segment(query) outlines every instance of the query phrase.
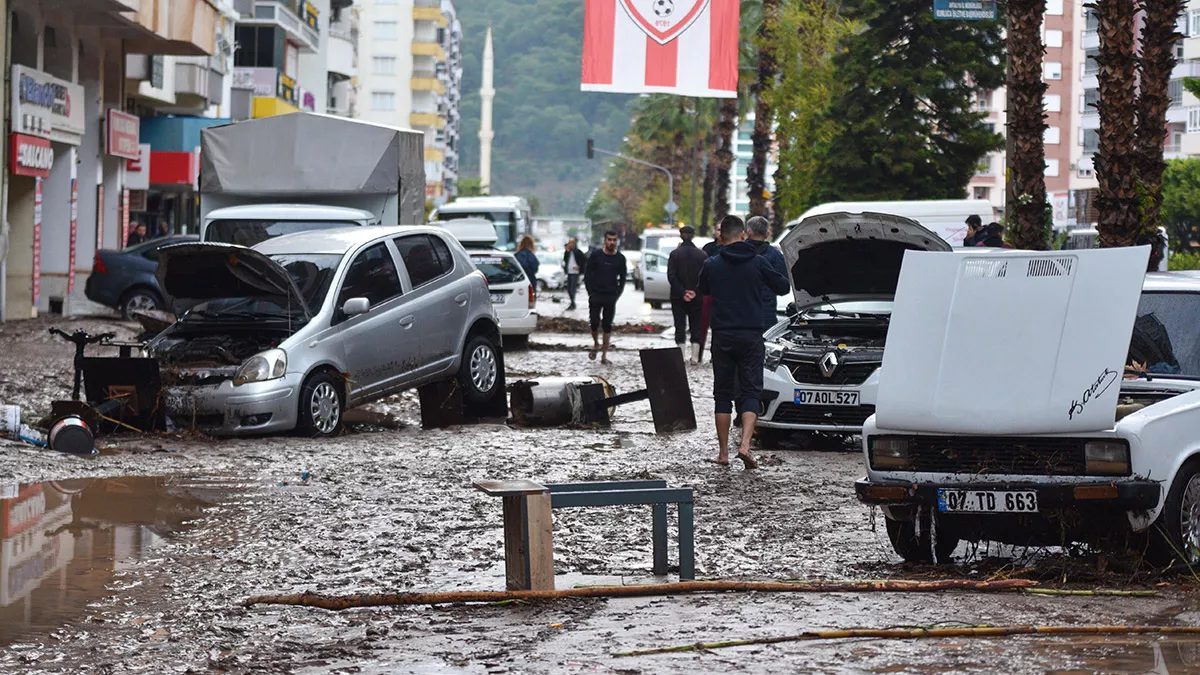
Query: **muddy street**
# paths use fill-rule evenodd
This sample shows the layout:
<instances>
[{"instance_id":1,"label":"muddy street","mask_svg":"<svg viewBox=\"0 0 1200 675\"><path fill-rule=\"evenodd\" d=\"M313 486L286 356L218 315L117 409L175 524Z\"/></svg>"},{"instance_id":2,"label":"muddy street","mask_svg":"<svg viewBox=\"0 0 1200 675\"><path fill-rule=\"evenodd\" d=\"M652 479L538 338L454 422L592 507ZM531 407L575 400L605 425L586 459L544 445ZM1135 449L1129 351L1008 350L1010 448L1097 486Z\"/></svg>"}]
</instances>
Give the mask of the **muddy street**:
<instances>
[{"instance_id":1,"label":"muddy street","mask_svg":"<svg viewBox=\"0 0 1200 675\"><path fill-rule=\"evenodd\" d=\"M223 441L183 433L101 438L101 455L84 459L8 442L0 444L0 498L6 506L0 598L0 671L7 672L620 672L773 671L860 672L1187 672L1200 667L1200 641L1181 636L1029 637L912 640L832 640L634 657L612 656L625 650L793 634L840 627L1103 624L1197 625L1200 605L1176 576L1160 588L1146 575L1095 558L960 547L950 569L904 566L888 547L881 520L853 497L862 459L856 451L762 451L757 472L715 466L710 415L711 371L705 366L689 370L699 430L668 436L655 435L647 402L621 406L610 429L520 429L496 424L431 431L421 430L414 392L369 406L397 429L361 423L331 442L284 436ZM734 594L329 611L296 607L240 606L252 594L314 592L337 594L505 588L500 501L471 488L474 480L520 478L556 482L657 478L694 490L697 578L731 579L1034 578L1068 588L1113 587L1158 591L1150 597L1046 596L1023 594L936 593ZM552 516L556 586L652 583L650 508L606 507L556 510ZM46 321L7 324L0 336L0 401L37 411L70 394L71 347L46 335ZM623 392L643 387L638 348L671 346L669 335L616 334L611 366L588 361L582 334L537 334L531 350L506 353L509 380L546 375L601 375ZM129 324L89 319L54 325L133 332ZM670 579L677 579L676 516L670 509Z\"/></svg>"}]
</instances>

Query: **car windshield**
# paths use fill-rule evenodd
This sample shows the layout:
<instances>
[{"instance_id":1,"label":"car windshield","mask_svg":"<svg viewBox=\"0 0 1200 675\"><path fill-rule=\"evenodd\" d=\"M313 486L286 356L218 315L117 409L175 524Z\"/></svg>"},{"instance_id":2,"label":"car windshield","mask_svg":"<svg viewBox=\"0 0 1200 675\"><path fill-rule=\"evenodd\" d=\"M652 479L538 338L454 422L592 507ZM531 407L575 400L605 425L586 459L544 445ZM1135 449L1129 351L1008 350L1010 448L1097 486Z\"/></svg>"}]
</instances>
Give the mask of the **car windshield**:
<instances>
[{"instance_id":1,"label":"car windshield","mask_svg":"<svg viewBox=\"0 0 1200 675\"><path fill-rule=\"evenodd\" d=\"M194 306L183 318L189 321L224 320L296 319L303 314L303 309L292 305L288 294L267 294L261 295L212 299ZM339 254L279 254L270 256L272 260L288 271L310 311L316 313L323 304L334 275L343 256Z\"/></svg>"},{"instance_id":2,"label":"car windshield","mask_svg":"<svg viewBox=\"0 0 1200 675\"><path fill-rule=\"evenodd\" d=\"M268 239L288 234L307 231L339 228L358 225L356 221L302 220L249 219L219 219L209 222L205 235L205 241L228 243L251 247Z\"/></svg>"},{"instance_id":3,"label":"car windshield","mask_svg":"<svg viewBox=\"0 0 1200 675\"><path fill-rule=\"evenodd\" d=\"M1200 333L1195 329L1200 323L1200 293L1147 292L1142 294L1134 326L1129 355L1129 363L1133 368L1153 374L1171 374L1189 377L1200 377Z\"/></svg>"},{"instance_id":4,"label":"car windshield","mask_svg":"<svg viewBox=\"0 0 1200 675\"><path fill-rule=\"evenodd\" d=\"M448 221L472 218L481 218L492 222L496 232L497 240L494 247L500 250L516 250L514 211L498 211L448 212L438 211L437 221Z\"/></svg>"},{"instance_id":5,"label":"car windshield","mask_svg":"<svg viewBox=\"0 0 1200 675\"><path fill-rule=\"evenodd\" d=\"M554 253L550 253L540 253L536 256L540 264L557 264L562 262L562 256Z\"/></svg>"},{"instance_id":6,"label":"car windshield","mask_svg":"<svg viewBox=\"0 0 1200 675\"><path fill-rule=\"evenodd\" d=\"M477 269L483 272L489 284L505 284L521 282L526 279L523 269L511 258L504 256L472 256L471 258Z\"/></svg>"},{"instance_id":7,"label":"car windshield","mask_svg":"<svg viewBox=\"0 0 1200 675\"><path fill-rule=\"evenodd\" d=\"M878 315L882 314L887 315L891 313L893 305L892 301L847 301L836 303L825 303L806 308L801 314L808 319L820 319L838 316Z\"/></svg>"}]
</instances>

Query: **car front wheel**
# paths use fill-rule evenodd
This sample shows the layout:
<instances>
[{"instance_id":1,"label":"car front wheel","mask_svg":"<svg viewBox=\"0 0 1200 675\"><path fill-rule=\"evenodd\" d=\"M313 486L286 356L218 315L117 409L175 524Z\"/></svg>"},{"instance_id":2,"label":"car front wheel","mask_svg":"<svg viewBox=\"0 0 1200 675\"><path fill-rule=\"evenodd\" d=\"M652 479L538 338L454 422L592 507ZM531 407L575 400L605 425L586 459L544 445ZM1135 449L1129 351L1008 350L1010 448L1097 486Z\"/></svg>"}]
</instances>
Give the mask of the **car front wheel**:
<instances>
[{"instance_id":1,"label":"car front wheel","mask_svg":"<svg viewBox=\"0 0 1200 675\"><path fill-rule=\"evenodd\" d=\"M309 377L302 388L299 404L298 431L305 436L325 438L336 436L341 432L345 402L343 397L341 383L328 372L318 372Z\"/></svg>"},{"instance_id":2,"label":"car front wheel","mask_svg":"<svg viewBox=\"0 0 1200 675\"><path fill-rule=\"evenodd\" d=\"M952 554L958 543L958 537L944 530L934 534L932 526L935 517L928 508L923 507L918 510L917 518L912 520L894 520L884 517L889 540L895 552L908 563L931 563L936 561L941 564L949 563ZM918 531L918 522L921 526Z\"/></svg>"},{"instance_id":3,"label":"car front wheel","mask_svg":"<svg viewBox=\"0 0 1200 675\"><path fill-rule=\"evenodd\" d=\"M121 299L120 312L125 320L134 320L134 312L140 312L161 310L165 306L164 302L156 292L143 288L135 288L127 292Z\"/></svg>"},{"instance_id":4,"label":"car front wheel","mask_svg":"<svg viewBox=\"0 0 1200 675\"><path fill-rule=\"evenodd\" d=\"M1190 567L1200 564L1200 460L1192 460L1184 464L1179 470L1167 496L1163 509L1154 527L1158 540L1158 557L1165 563L1174 558L1180 559Z\"/></svg>"},{"instance_id":5,"label":"car front wheel","mask_svg":"<svg viewBox=\"0 0 1200 675\"><path fill-rule=\"evenodd\" d=\"M498 355L496 345L486 337L479 335L468 340L464 349L462 362L459 373L459 383L463 387L465 403L479 405L488 402L494 394L499 380L500 359Z\"/></svg>"}]
</instances>

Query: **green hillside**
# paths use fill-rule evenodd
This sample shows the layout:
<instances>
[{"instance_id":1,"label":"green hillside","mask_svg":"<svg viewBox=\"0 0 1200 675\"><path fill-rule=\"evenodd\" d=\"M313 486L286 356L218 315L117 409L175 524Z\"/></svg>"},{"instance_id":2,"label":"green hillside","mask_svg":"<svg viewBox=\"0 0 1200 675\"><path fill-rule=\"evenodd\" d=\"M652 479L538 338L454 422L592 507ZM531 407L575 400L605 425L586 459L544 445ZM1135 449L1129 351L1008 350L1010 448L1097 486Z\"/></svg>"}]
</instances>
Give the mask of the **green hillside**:
<instances>
[{"instance_id":1,"label":"green hillside","mask_svg":"<svg viewBox=\"0 0 1200 675\"><path fill-rule=\"evenodd\" d=\"M545 213L582 213L592 190L599 184L606 163L600 160L588 161L585 156L585 138L594 137L599 147L617 148L629 125L632 96L580 92L584 0L454 0L464 32L464 63L460 176L478 176L481 63L487 25L492 24L495 59L495 83L493 161L493 194L537 195Z\"/></svg>"}]
</instances>

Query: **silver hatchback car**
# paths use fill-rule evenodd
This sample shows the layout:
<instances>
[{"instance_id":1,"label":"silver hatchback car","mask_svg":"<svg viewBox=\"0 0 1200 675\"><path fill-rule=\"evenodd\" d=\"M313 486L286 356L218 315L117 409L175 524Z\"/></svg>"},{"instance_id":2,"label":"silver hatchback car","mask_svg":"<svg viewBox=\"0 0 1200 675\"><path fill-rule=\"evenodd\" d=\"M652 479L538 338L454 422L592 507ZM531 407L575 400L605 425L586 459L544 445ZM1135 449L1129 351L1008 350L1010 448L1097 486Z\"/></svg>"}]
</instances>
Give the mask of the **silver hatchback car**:
<instances>
[{"instance_id":1,"label":"silver hatchback car","mask_svg":"<svg viewBox=\"0 0 1200 675\"><path fill-rule=\"evenodd\" d=\"M503 365L498 324L483 274L477 271L461 245L443 229L432 227L350 227L285 235L248 248L206 241L162 248L157 275L162 287L173 300L181 319L150 342L146 349L160 363L169 411L178 422L225 436L296 430L315 437L339 434L345 409L377 400L402 390L457 378L467 407L503 406Z\"/></svg>"}]
</instances>

